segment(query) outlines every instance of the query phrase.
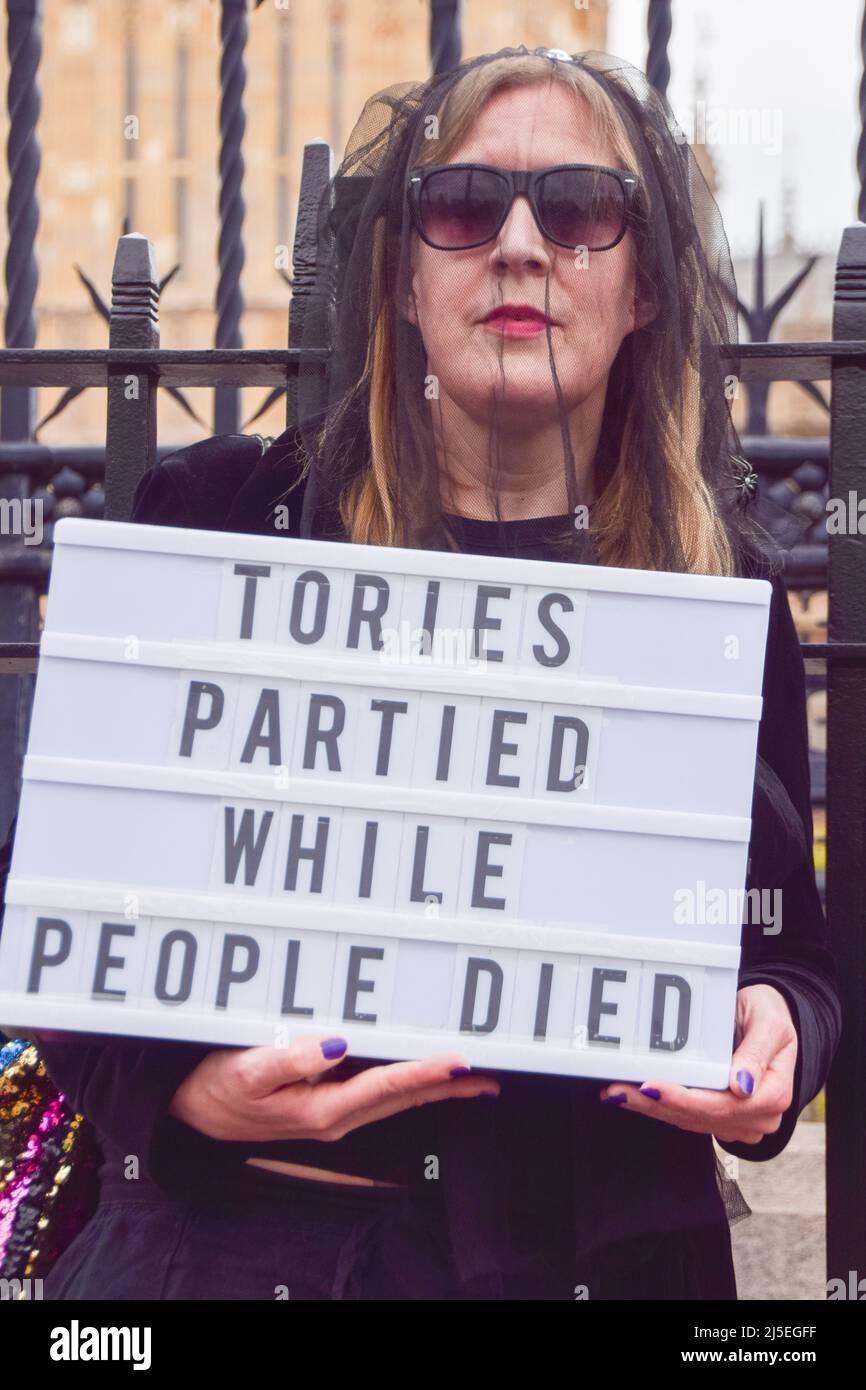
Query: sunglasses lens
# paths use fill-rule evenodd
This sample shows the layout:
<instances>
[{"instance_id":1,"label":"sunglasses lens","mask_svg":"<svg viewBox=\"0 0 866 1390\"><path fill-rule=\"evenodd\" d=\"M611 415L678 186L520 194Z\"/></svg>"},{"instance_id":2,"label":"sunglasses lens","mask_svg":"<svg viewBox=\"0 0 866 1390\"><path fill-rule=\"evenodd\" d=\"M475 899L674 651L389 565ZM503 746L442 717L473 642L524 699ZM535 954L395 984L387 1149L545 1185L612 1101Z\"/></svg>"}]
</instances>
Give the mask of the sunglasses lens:
<instances>
[{"instance_id":1,"label":"sunglasses lens","mask_svg":"<svg viewBox=\"0 0 866 1390\"><path fill-rule=\"evenodd\" d=\"M421 223L425 236L439 248L460 249L483 242L493 236L501 219L508 194L506 181L486 170L454 168L436 171L425 179L419 203Z\"/></svg>"},{"instance_id":2,"label":"sunglasses lens","mask_svg":"<svg viewBox=\"0 0 866 1390\"><path fill-rule=\"evenodd\" d=\"M597 170L563 169L546 175L539 181L538 192L539 213L546 235L557 242L573 247L584 246L591 250L604 248L617 240L625 225L626 204L623 186L614 175Z\"/></svg>"}]
</instances>

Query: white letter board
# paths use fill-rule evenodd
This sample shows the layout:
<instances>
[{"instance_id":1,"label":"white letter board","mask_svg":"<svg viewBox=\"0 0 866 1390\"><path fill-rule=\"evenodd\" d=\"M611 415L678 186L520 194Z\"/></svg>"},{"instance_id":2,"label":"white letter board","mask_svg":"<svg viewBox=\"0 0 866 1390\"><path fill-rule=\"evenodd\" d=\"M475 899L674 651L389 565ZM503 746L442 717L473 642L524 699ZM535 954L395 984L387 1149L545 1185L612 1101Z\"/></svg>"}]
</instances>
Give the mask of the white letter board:
<instances>
[{"instance_id":1,"label":"white letter board","mask_svg":"<svg viewBox=\"0 0 866 1390\"><path fill-rule=\"evenodd\" d=\"M457 1049L475 1066L725 1088L730 1060L770 584L756 581L73 519L59 521L0 953L0 1016L22 1026L256 1045L311 1031L344 1035L354 1055L397 1060Z\"/></svg>"}]
</instances>

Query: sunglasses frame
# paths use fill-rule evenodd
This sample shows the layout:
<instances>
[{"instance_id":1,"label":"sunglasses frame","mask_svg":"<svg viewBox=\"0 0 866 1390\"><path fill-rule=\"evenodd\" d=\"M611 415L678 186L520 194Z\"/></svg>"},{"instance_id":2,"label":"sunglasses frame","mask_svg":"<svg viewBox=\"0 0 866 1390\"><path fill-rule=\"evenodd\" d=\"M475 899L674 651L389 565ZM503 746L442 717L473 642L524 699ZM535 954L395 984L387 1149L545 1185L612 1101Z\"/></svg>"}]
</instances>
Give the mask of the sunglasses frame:
<instances>
[{"instance_id":1,"label":"sunglasses frame","mask_svg":"<svg viewBox=\"0 0 866 1390\"><path fill-rule=\"evenodd\" d=\"M458 251L472 249L486 244L497 237L511 210L516 196L523 195L528 197L537 226L547 240L573 251L574 246L549 235L542 222L536 196L536 186L542 177L564 170L584 170L613 175L622 187L624 199L622 228L616 238L603 246L585 248L591 252L612 249L620 242L629 228L635 195L640 183L638 176L630 171L593 164L562 164L538 170L506 170L499 167L475 162L465 162L423 167L410 172L407 179L407 193L412 220L421 239L433 249ZM505 182L509 189L510 196L500 221L492 234L482 240L458 247L441 246L431 240L422 229L421 199L427 178L446 169L467 169L491 172Z\"/></svg>"}]
</instances>

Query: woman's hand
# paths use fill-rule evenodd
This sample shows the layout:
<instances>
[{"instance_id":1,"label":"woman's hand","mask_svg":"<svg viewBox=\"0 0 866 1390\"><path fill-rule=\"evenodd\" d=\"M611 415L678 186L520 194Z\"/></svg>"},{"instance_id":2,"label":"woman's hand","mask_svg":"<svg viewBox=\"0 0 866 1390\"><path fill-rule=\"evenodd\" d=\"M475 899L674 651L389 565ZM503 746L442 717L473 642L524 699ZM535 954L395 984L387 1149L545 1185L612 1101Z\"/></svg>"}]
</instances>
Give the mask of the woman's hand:
<instances>
[{"instance_id":1,"label":"woman's hand","mask_svg":"<svg viewBox=\"0 0 866 1390\"><path fill-rule=\"evenodd\" d=\"M400 1062L371 1067L344 1081L320 1080L344 1058L346 1045L323 1048L327 1041L335 1045L341 1041L303 1035L286 1046L215 1050L207 1055L182 1082L169 1105L169 1114L211 1138L226 1140L271 1141L294 1139L339 1140L350 1131L413 1107L435 1101L499 1093L498 1083L485 1076L455 1075L469 1070L463 1058L450 1053L419 1061ZM317 1078L313 1085L306 1078Z\"/></svg>"},{"instance_id":2,"label":"woman's hand","mask_svg":"<svg viewBox=\"0 0 866 1390\"><path fill-rule=\"evenodd\" d=\"M789 1008L781 993L769 985L757 984L738 990L736 1013L736 1048L732 1059L729 1086L725 1091L683 1087L670 1082L645 1082L641 1088L627 1083L612 1083L601 1092L601 1099L694 1132L710 1133L722 1142L755 1144L776 1131L791 1104L798 1039Z\"/></svg>"}]
</instances>

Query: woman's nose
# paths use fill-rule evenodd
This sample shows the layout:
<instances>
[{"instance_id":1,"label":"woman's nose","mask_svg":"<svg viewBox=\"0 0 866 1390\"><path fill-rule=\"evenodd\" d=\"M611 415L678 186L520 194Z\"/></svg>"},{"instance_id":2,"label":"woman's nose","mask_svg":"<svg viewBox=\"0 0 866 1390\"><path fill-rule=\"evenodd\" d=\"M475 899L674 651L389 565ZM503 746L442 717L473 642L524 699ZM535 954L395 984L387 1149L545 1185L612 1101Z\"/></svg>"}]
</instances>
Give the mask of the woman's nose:
<instances>
[{"instance_id":1,"label":"woman's nose","mask_svg":"<svg viewBox=\"0 0 866 1390\"><path fill-rule=\"evenodd\" d=\"M528 258L548 265L550 261L550 247L538 225L527 197L519 194L514 200L504 223L494 243L491 253L492 259L524 262Z\"/></svg>"}]
</instances>

